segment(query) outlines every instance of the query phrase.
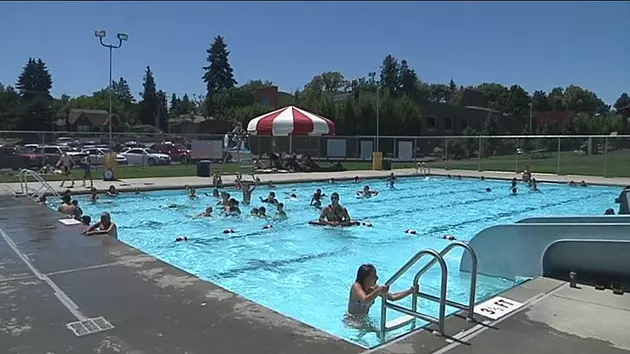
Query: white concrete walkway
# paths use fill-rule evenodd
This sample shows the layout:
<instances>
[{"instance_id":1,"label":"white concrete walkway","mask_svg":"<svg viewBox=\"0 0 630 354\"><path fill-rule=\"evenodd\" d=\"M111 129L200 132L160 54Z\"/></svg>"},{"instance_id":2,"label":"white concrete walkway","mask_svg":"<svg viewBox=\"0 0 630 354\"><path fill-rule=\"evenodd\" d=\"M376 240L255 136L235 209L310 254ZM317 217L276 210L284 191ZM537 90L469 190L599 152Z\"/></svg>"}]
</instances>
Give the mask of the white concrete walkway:
<instances>
[{"instance_id":1,"label":"white concrete walkway","mask_svg":"<svg viewBox=\"0 0 630 354\"><path fill-rule=\"evenodd\" d=\"M416 169L397 169L392 171L374 171L370 170L335 172L289 173L261 174L256 175L261 179L261 183L266 183L271 180L275 183L287 183L317 181L326 181L332 178L339 180L349 180L357 176L364 178L384 178L392 172L397 176L412 176L420 174ZM113 185L121 191L173 189L180 189L187 185L203 188L208 188L212 186L212 178L190 176L188 177L171 177L127 179L114 182L95 180L93 185L100 191L106 191L109 186ZM594 185L630 186L630 178L609 178L593 176L579 176L575 175L559 176L551 174L534 174L534 178L541 182L549 182L566 183L570 181L583 182ZM499 179L508 180L515 177L520 179L521 175L510 172L483 171L431 169L430 174L440 176L452 175L473 178L479 178L483 176L490 179ZM0 194L10 194L21 189L18 183L2 183L0 187ZM89 188L81 186L81 181L77 181L73 190L74 194L88 193ZM225 186L233 185L234 177L231 175L227 175L222 178ZM60 181L49 182L60 194L68 187L60 187ZM35 182L29 182L29 188L37 188L40 186Z\"/></svg>"}]
</instances>

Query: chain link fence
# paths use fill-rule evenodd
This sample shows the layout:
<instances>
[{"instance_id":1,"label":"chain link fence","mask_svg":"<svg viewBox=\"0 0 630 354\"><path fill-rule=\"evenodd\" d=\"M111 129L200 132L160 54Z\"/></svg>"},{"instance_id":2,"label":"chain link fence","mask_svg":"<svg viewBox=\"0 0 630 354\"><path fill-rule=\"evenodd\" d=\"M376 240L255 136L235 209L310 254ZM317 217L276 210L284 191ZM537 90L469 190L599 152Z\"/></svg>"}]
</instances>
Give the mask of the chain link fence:
<instances>
[{"instance_id":1,"label":"chain link fence","mask_svg":"<svg viewBox=\"0 0 630 354\"><path fill-rule=\"evenodd\" d=\"M316 162L341 162L346 169L371 169L372 152L381 151L385 159L392 161L394 168L413 167L422 162L432 168L484 171L499 171L520 172L527 168L535 173L546 173L562 175L587 175L609 177L630 177L630 136L536 136L394 136L333 136L329 137L303 136L250 136L246 143L254 159L265 161L272 154L282 155L294 152L300 155L308 155ZM154 163L130 161L120 168L126 178L136 176L178 176L195 175L195 161L189 157L193 142L199 140L212 140L224 142L225 135L201 135L126 133L115 133L110 144L107 133L0 131L0 175L11 175L21 168L39 169L43 166L56 164L63 150L79 156L83 149L92 147L106 150L111 146L119 153L130 147L146 147L167 154L172 158L166 163ZM239 165L233 161L222 166L226 169L231 165ZM91 162L98 166L99 161ZM143 170L138 173L134 168Z\"/></svg>"}]
</instances>

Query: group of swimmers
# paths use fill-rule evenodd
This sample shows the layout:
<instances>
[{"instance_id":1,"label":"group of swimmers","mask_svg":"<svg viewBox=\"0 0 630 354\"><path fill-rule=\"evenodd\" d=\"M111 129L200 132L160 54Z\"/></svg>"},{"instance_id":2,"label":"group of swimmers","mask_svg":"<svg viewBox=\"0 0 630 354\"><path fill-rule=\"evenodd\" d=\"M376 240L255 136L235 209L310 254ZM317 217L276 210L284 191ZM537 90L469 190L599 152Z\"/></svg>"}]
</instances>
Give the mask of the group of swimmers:
<instances>
[{"instance_id":1,"label":"group of swimmers","mask_svg":"<svg viewBox=\"0 0 630 354\"><path fill-rule=\"evenodd\" d=\"M67 189L63 194L61 198L62 202L58 208L58 211L66 215L79 221L84 225L89 227L83 231L84 236L103 235L108 235L118 239L116 224L111 221L111 217L109 213L102 213L100 217L100 221L90 225L92 220L89 215L84 215L78 201L72 198L72 193L70 189ZM89 199L92 202L96 202L98 198L97 190L92 187ZM108 190L107 195L114 196L118 194L113 185ZM46 202L45 197L44 199L38 202L44 203Z\"/></svg>"}]
</instances>

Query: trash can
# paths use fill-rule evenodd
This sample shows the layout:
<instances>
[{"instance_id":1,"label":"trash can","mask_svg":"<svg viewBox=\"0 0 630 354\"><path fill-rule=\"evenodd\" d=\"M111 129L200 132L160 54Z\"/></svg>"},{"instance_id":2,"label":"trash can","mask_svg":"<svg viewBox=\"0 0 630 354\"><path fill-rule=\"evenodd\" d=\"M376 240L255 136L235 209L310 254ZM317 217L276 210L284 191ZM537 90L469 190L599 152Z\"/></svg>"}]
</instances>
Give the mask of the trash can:
<instances>
[{"instance_id":1,"label":"trash can","mask_svg":"<svg viewBox=\"0 0 630 354\"><path fill-rule=\"evenodd\" d=\"M388 171L392 169L392 163L391 159L383 159L382 162L382 170L386 170Z\"/></svg>"},{"instance_id":2,"label":"trash can","mask_svg":"<svg viewBox=\"0 0 630 354\"><path fill-rule=\"evenodd\" d=\"M211 175L211 162L208 160L202 160L197 162L197 176L200 177L210 177Z\"/></svg>"}]
</instances>

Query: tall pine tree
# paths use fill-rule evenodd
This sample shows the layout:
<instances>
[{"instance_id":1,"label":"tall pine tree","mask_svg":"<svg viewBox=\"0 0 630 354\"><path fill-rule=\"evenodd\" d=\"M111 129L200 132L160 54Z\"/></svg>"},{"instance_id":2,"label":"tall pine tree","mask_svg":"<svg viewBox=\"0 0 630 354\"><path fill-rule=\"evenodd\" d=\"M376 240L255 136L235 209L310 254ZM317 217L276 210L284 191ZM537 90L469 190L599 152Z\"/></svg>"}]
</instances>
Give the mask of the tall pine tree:
<instances>
[{"instance_id":1,"label":"tall pine tree","mask_svg":"<svg viewBox=\"0 0 630 354\"><path fill-rule=\"evenodd\" d=\"M202 80L206 83L206 96L204 104L204 115L209 116L220 114L226 110L227 101L225 93L235 87L237 83L234 78L233 71L229 63L229 56L230 52L227 50L227 46L223 37L219 35L215 38L213 43L207 51L207 61L208 65L203 67L205 73Z\"/></svg>"},{"instance_id":2,"label":"tall pine tree","mask_svg":"<svg viewBox=\"0 0 630 354\"><path fill-rule=\"evenodd\" d=\"M210 96L214 93L232 88L237 84L236 80L234 79L233 70L230 65L229 60L229 56L230 52L227 49L227 45L223 37L219 35L215 38L213 43L207 51L207 61L208 65L204 67L205 73L202 80L206 83L207 95Z\"/></svg>"},{"instance_id":3,"label":"tall pine tree","mask_svg":"<svg viewBox=\"0 0 630 354\"><path fill-rule=\"evenodd\" d=\"M140 114L140 120L141 124L151 125L159 127L158 116L158 109L159 111L157 92L155 80L152 72L149 66L147 66L143 80L143 92L140 93L142 99L140 103L141 107Z\"/></svg>"},{"instance_id":4,"label":"tall pine tree","mask_svg":"<svg viewBox=\"0 0 630 354\"><path fill-rule=\"evenodd\" d=\"M52 130L55 128L53 124L53 113L51 108L53 99L50 94L52 86L52 78L45 63L40 59L29 58L29 59L18 79L16 87L20 95L22 105L21 114L24 118L20 120L19 128L26 130L40 129L43 130Z\"/></svg>"},{"instance_id":5,"label":"tall pine tree","mask_svg":"<svg viewBox=\"0 0 630 354\"><path fill-rule=\"evenodd\" d=\"M391 55L387 55L384 59L381 66L380 81L381 87L383 88L392 95L396 93L399 86L399 66L398 62L395 57Z\"/></svg>"}]
</instances>

